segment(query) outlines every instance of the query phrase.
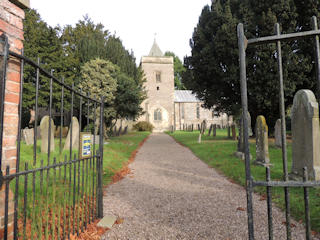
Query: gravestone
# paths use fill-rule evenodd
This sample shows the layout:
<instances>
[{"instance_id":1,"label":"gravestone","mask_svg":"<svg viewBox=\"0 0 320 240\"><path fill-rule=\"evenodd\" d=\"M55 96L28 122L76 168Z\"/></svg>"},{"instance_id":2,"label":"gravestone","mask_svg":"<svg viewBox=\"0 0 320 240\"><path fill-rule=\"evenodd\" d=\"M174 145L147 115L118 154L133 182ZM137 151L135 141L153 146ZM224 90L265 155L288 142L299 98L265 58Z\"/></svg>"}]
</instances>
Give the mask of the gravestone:
<instances>
[{"instance_id":1,"label":"gravestone","mask_svg":"<svg viewBox=\"0 0 320 240\"><path fill-rule=\"evenodd\" d=\"M319 111L319 106L315 96L312 91L308 90L299 90L294 97L293 104L291 112L292 130L292 170L290 177L294 179L297 178L301 178L303 175L303 168L307 167L309 179L316 180L320 180L320 146Z\"/></svg>"},{"instance_id":2,"label":"gravestone","mask_svg":"<svg viewBox=\"0 0 320 240\"><path fill-rule=\"evenodd\" d=\"M236 157L243 159L245 159L245 156L244 151L245 153L244 146L244 131L243 122L242 113L239 122L239 135L238 140L237 151L235 154ZM248 135L249 137L252 136L251 121L251 117L249 112L247 112L248 128ZM250 153L250 155L250 160L252 157Z\"/></svg>"},{"instance_id":3,"label":"gravestone","mask_svg":"<svg viewBox=\"0 0 320 240\"><path fill-rule=\"evenodd\" d=\"M127 134L128 130L128 126L127 126L124 128L123 135Z\"/></svg>"},{"instance_id":4,"label":"gravestone","mask_svg":"<svg viewBox=\"0 0 320 240\"><path fill-rule=\"evenodd\" d=\"M256 123L256 158L255 163L261 165L267 166L270 163L268 145L268 127L266 123L265 117L261 115L260 114L257 118Z\"/></svg>"},{"instance_id":5,"label":"gravestone","mask_svg":"<svg viewBox=\"0 0 320 240\"><path fill-rule=\"evenodd\" d=\"M120 126L118 132L117 131L117 136L120 136L121 135L122 127L123 126Z\"/></svg>"},{"instance_id":6,"label":"gravestone","mask_svg":"<svg viewBox=\"0 0 320 240\"><path fill-rule=\"evenodd\" d=\"M231 127L232 131L232 140L236 140L237 139L236 132L236 127L234 123Z\"/></svg>"},{"instance_id":7,"label":"gravestone","mask_svg":"<svg viewBox=\"0 0 320 240\"><path fill-rule=\"evenodd\" d=\"M49 145L48 138L50 134L50 153L54 151L54 130L55 128L54 123L52 119L50 120L50 118L49 116L45 116L41 119L40 126L41 144L41 152L44 153L48 153L48 143ZM49 134L49 121L52 121L51 122L51 130Z\"/></svg>"},{"instance_id":8,"label":"gravestone","mask_svg":"<svg viewBox=\"0 0 320 240\"><path fill-rule=\"evenodd\" d=\"M282 142L281 127L281 119L278 119L276 122L274 129L275 145L277 147L281 148L282 146Z\"/></svg>"},{"instance_id":9,"label":"gravestone","mask_svg":"<svg viewBox=\"0 0 320 240\"><path fill-rule=\"evenodd\" d=\"M213 126L213 131L212 129L213 133L214 138L216 136L216 132L217 126L215 123Z\"/></svg>"},{"instance_id":10,"label":"gravestone","mask_svg":"<svg viewBox=\"0 0 320 240\"><path fill-rule=\"evenodd\" d=\"M209 129L208 136L210 136L213 126L213 124L211 124Z\"/></svg>"},{"instance_id":11,"label":"gravestone","mask_svg":"<svg viewBox=\"0 0 320 240\"><path fill-rule=\"evenodd\" d=\"M34 129L30 129L26 128L22 130L22 132L23 138L26 143L26 145L33 145L34 143Z\"/></svg>"},{"instance_id":12,"label":"gravestone","mask_svg":"<svg viewBox=\"0 0 320 240\"><path fill-rule=\"evenodd\" d=\"M79 123L77 118L76 117L72 117L72 140L71 138L72 145L72 149L75 150L79 149L79 137L80 139L79 132ZM69 131L65 142L64 149L65 150L69 150L70 148L71 129L71 124L70 123Z\"/></svg>"}]
</instances>

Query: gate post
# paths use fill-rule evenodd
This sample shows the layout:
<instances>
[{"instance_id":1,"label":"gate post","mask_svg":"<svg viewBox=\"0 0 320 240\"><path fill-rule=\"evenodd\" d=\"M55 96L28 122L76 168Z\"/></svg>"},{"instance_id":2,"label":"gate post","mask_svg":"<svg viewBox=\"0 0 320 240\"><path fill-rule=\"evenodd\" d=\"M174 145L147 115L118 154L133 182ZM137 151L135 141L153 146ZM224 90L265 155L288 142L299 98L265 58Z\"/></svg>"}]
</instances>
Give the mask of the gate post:
<instances>
[{"instance_id":1,"label":"gate post","mask_svg":"<svg viewBox=\"0 0 320 240\"><path fill-rule=\"evenodd\" d=\"M1 187L1 176L5 172L6 166L10 166L10 172L16 172L16 159L17 153L16 142L17 138L19 117L18 114L18 108L20 97L20 61L13 59L8 59L8 51L10 45L10 50L20 54L23 47L23 26L24 12L21 8L27 8L29 4L29 0L1 0L0 3L0 16L0 35L2 35L0 41L0 106L0 188L0 239L4 238L4 206L5 196L4 183ZM9 192L8 211L7 239L13 239L13 231L14 207L13 194Z\"/></svg>"},{"instance_id":2,"label":"gate post","mask_svg":"<svg viewBox=\"0 0 320 240\"><path fill-rule=\"evenodd\" d=\"M245 161L246 183L247 205L248 229L249 240L254 240L254 234L253 213L253 206L252 193L253 189L252 182L250 166L249 138L248 123L248 113L247 115L248 109L247 88L246 65L246 52L245 52L247 44L247 40L244 34L243 24L239 23L237 27L238 44L239 52L240 81L241 91L242 113L243 119L242 117L243 125L244 145Z\"/></svg>"},{"instance_id":3,"label":"gate post","mask_svg":"<svg viewBox=\"0 0 320 240\"><path fill-rule=\"evenodd\" d=\"M103 186L102 182L103 172L103 157L104 137L104 124L103 120L104 108L104 97L101 97L100 110L100 131L99 136L100 134L99 145L99 158L97 166L98 167L97 171L98 175L97 192L97 202L98 214L98 218L102 218L103 216Z\"/></svg>"}]
</instances>

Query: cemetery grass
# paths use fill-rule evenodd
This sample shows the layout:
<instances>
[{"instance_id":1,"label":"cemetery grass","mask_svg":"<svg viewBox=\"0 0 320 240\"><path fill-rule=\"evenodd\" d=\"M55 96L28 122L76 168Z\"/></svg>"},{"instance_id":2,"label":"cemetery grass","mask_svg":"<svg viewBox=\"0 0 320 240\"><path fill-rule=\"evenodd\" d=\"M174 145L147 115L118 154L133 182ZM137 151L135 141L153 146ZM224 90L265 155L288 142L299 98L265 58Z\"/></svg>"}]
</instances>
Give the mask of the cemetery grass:
<instances>
[{"instance_id":1,"label":"cemetery grass","mask_svg":"<svg viewBox=\"0 0 320 240\"><path fill-rule=\"evenodd\" d=\"M19 233L23 232L23 212L25 211L27 218L26 222L27 234L27 239L35 237L40 239L47 235L57 235L57 231L61 233L63 227L72 231L71 222L80 228L79 221L86 215L94 214L94 212L90 213L86 204L91 208L95 208L95 193L91 190L96 188L96 173L93 161L88 160L76 165L76 172L79 171L80 175L76 177L76 184L73 182L74 164L54 169L50 169L48 179L46 170L42 172L42 185L40 180L41 176L39 171L35 176L34 184L35 188L33 189L33 175L28 173L26 206L24 206L25 186L25 176L19 177L19 188L18 217ZM151 133L147 132L131 132L127 134L117 137L112 137L108 140L109 144L104 144L103 179L103 185L105 186L111 182L114 175L128 162L131 155L138 147L141 142ZM25 164L28 163L29 169L33 169L41 167L41 159L45 167L48 163L48 154L41 154L41 140L37 140L37 160L35 165L33 165L33 145L28 146L21 140L20 167L20 171L25 170ZM54 157L57 163L70 160L70 153L67 149L60 154L59 147L59 139L55 139L55 151L50 154L49 166L53 164ZM72 150L72 159L78 159L78 150ZM81 192L79 196L75 193L75 208L73 206L74 189ZM10 187L14 192L16 180L10 182ZM88 165L88 173L86 176L86 162ZM73 222L73 209L75 210L75 218ZM65 139L62 139L62 146L63 148ZM82 189L82 178L84 181L84 185ZM39 222L39 216L43 217ZM44 235L38 234L42 231ZM97 150L100 145L96 145ZM60 226L53 228L54 225ZM80 179L80 184L77 183Z\"/></svg>"},{"instance_id":2,"label":"cemetery grass","mask_svg":"<svg viewBox=\"0 0 320 240\"><path fill-rule=\"evenodd\" d=\"M199 131L190 132L178 131L168 134L175 138L178 142L187 147L198 157L210 166L214 168L227 177L232 181L245 187L245 166L244 161L237 158L233 155L237 148L237 141L232 140L227 138L227 129L217 129L217 137L212 136L208 137L208 130L202 137L202 141L199 145L198 141ZM290 198L291 214L298 222L305 222L304 211L304 201L303 188L290 188ZM309 188L309 193L311 225L313 231L320 232L320 188ZM281 149L275 147L273 141L269 138L269 148L270 160L273 165L270 169L271 171L271 180L283 180L283 173L282 154ZM274 203L283 210L285 209L284 196L284 189L274 187L272 190L272 198ZM264 167L251 164L251 171L255 180L265 180L265 169ZM292 159L291 161L292 151L291 141L289 140L287 145L288 161L288 171L290 174ZM261 200L266 199L266 188L262 187L257 187L253 190L261 195ZM255 150L255 139L250 139L250 151L254 160L256 155ZM244 208L246 206L239 206Z\"/></svg>"}]
</instances>

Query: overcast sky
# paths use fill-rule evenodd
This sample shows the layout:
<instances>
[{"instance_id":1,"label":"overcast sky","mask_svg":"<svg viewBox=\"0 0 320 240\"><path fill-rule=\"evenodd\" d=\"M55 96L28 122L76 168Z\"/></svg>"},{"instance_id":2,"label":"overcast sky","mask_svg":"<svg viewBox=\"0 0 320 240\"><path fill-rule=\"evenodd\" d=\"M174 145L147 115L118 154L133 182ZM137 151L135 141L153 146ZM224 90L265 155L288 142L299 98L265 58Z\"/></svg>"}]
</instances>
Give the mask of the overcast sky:
<instances>
[{"instance_id":1,"label":"overcast sky","mask_svg":"<svg viewBox=\"0 0 320 240\"><path fill-rule=\"evenodd\" d=\"M156 33L156 39L159 46L163 52L168 51L173 51L183 62L183 57L190 54L189 40L192 36L193 31L197 24L202 8L206 5L211 3L211 0L57 0L53 1L43 0L30 0L32 8L36 9L40 14L43 20L52 26L58 25L63 26L69 24L73 25L86 14L96 23L101 23L112 33L114 33L121 38L126 49L133 50L138 64L142 56L148 55Z\"/></svg>"}]
</instances>

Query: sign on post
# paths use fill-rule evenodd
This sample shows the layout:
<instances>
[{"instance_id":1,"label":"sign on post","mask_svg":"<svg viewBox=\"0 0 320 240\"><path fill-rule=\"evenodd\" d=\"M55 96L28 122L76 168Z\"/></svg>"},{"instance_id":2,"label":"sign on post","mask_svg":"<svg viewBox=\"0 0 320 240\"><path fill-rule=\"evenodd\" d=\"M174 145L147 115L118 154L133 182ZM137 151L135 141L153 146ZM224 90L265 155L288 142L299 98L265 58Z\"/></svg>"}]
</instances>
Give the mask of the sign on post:
<instances>
[{"instance_id":1,"label":"sign on post","mask_svg":"<svg viewBox=\"0 0 320 240\"><path fill-rule=\"evenodd\" d=\"M92 155L92 140L91 133L87 132L81 132L80 135L80 145L79 158L81 159L90 158Z\"/></svg>"}]
</instances>

